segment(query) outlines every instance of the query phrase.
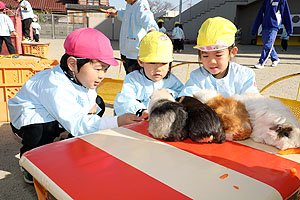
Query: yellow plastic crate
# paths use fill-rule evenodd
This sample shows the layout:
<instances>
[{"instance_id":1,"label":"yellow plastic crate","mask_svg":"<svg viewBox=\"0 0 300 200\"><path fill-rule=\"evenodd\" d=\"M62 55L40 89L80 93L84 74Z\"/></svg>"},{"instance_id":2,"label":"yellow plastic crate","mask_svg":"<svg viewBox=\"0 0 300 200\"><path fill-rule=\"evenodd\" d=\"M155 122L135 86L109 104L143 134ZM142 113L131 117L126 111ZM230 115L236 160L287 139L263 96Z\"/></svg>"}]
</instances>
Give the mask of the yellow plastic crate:
<instances>
[{"instance_id":1,"label":"yellow plastic crate","mask_svg":"<svg viewBox=\"0 0 300 200\"><path fill-rule=\"evenodd\" d=\"M9 117L7 103L10 98L13 98L25 82L36 73L45 69L49 69L53 67L58 64L58 61L53 59L43 59L39 60L29 59L0 59L0 117L0 122L9 122Z\"/></svg>"},{"instance_id":2,"label":"yellow plastic crate","mask_svg":"<svg viewBox=\"0 0 300 200\"><path fill-rule=\"evenodd\" d=\"M29 54L43 57L47 57L49 54L49 47L50 43L22 43L23 53L25 54Z\"/></svg>"},{"instance_id":3,"label":"yellow plastic crate","mask_svg":"<svg viewBox=\"0 0 300 200\"><path fill-rule=\"evenodd\" d=\"M113 104L114 102L114 100L118 92L121 91L123 83L123 79L105 78L100 84L97 89L97 94L102 97L105 103L109 103Z\"/></svg>"}]
</instances>

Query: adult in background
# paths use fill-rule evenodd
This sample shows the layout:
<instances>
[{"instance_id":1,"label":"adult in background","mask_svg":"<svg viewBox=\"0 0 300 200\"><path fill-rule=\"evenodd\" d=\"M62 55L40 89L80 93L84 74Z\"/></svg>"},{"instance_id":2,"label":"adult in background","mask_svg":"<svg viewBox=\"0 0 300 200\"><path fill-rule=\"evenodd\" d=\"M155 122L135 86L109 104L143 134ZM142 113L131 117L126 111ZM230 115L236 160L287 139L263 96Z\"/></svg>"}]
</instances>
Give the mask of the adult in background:
<instances>
[{"instance_id":1,"label":"adult in background","mask_svg":"<svg viewBox=\"0 0 300 200\"><path fill-rule=\"evenodd\" d=\"M11 33L17 36L17 34L15 30L14 25L11 19L5 14L4 13L5 5L1 0L0 2L0 53L1 55L3 41L5 41L5 43L10 54L15 54L16 52L11 40Z\"/></svg>"},{"instance_id":2,"label":"adult in background","mask_svg":"<svg viewBox=\"0 0 300 200\"><path fill-rule=\"evenodd\" d=\"M280 59L279 59L274 47L274 43L276 39L277 33L282 23L284 25L289 37L293 31L291 18L287 0L264 0L258 13L252 28L252 33L254 36L257 32L260 25L262 25L262 35L263 49L258 63L254 67L259 69L263 68L267 61L270 55L272 63L271 67L275 67L279 63Z\"/></svg>"},{"instance_id":3,"label":"adult in background","mask_svg":"<svg viewBox=\"0 0 300 200\"><path fill-rule=\"evenodd\" d=\"M20 14L21 12L22 26L22 30L24 38L24 42L28 41L32 41L31 37L30 36L30 28L32 21L34 17L34 14L31 5L28 1L24 0L16 0L19 4Z\"/></svg>"},{"instance_id":4,"label":"adult in background","mask_svg":"<svg viewBox=\"0 0 300 200\"><path fill-rule=\"evenodd\" d=\"M125 0L127 4L125 9L118 10L111 8L106 11L107 14L116 16L122 22L119 41L121 57L121 59L125 61L123 63L126 73L127 74L132 71L131 69L138 65L137 58L139 50L139 45L141 40L148 32L153 31L158 31L158 27L153 15L151 11L147 0Z\"/></svg>"}]
</instances>

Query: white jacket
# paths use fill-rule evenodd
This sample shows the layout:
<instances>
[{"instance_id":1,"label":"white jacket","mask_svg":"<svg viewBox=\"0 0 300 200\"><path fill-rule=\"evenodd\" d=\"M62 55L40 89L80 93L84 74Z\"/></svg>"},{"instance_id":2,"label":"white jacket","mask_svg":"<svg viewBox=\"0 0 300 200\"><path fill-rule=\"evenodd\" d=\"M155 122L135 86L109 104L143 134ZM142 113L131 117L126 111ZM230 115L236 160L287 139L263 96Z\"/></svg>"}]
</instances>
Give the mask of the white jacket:
<instances>
[{"instance_id":1,"label":"white jacket","mask_svg":"<svg viewBox=\"0 0 300 200\"><path fill-rule=\"evenodd\" d=\"M7 14L0 13L0 36L10 36L11 34L11 32L15 31L14 25L12 21L9 16L5 15Z\"/></svg>"},{"instance_id":2,"label":"white jacket","mask_svg":"<svg viewBox=\"0 0 300 200\"><path fill-rule=\"evenodd\" d=\"M139 45L141 40L147 33L150 29L154 28L158 31L158 27L153 15L153 14L150 10L147 0L137 0L133 5L127 4L125 10L119 10L118 13L117 18L122 21L121 29L120 34L120 53L130 59L137 59L138 54L139 50Z\"/></svg>"}]
</instances>

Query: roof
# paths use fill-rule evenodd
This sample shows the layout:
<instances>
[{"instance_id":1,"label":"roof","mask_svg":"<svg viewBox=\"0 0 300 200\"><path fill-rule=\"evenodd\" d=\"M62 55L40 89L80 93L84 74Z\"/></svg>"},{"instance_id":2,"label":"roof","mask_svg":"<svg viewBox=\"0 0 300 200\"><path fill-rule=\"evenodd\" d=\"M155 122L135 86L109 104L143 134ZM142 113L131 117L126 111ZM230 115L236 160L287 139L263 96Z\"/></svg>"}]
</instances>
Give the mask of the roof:
<instances>
[{"instance_id":1,"label":"roof","mask_svg":"<svg viewBox=\"0 0 300 200\"><path fill-rule=\"evenodd\" d=\"M66 12L65 4L68 3L73 3L77 4L78 0L28 0L34 10L38 10L55 11ZM18 7L18 2L17 4L16 0L5 0L6 5L8 8L15 9Z\"/></svg>"}]
</instances>

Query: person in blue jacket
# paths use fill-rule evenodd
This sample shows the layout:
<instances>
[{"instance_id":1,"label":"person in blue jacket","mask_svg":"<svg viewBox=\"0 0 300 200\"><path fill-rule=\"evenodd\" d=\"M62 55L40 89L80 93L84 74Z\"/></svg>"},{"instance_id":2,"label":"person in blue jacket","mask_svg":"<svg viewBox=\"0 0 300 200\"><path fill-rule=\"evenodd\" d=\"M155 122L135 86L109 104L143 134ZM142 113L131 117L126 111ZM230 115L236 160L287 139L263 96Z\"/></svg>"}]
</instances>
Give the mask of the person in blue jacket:
<instances>
[{"instance_id":1,"label":"person in blue jacket","mask_svg":"<svg viewBox=\"0 0 300 200\"><path fill-rule=\"evenodd\" d=\"M284 25L289 37L293 32L293 30L291 18L287 0L264 0L259 11L257 15L251 31L254 36L262 24L262 37L263 47L259 61L254 67L259 69L263 68L267 61L270 56L272 62L271 66L273 67L277 66L280 61L274 47L274 43L276 39L277 33L280 28L282 23Z\"/></svg>"},{"instance_id":2,"label":"person in blue jacket","mask_svg":"<svg viewBox=\"0 0 300 200\"><path fill-rule=\"evenodd\" d=\"M214 17L206 20L202 25L198 33L197 44L194 48L198 49L199 59L202 63L202 66L191 72L189 80L186 83L184 88L179 96L191 96L201 90L206 89L210 89L216 91L225 97L229 97L235 94L252 93L258 93L255 80L255 74L253 70L249 68L230 61L237 53L238 49L235 45L235 34L237 30L234 24L230 21L221 17Z\"/></svg>"},{"instance_id":3,"label":"person in blue jacket","mask_svg":"<svg viewBox=\"0 0 300 200\"><path fill-rule=\"evenodd\" d=\"M148 32L153 31L158 31L159 29L157 24L151 11L147 0L126 0L127 4L125 9L120 10L116 10L111 8L107 10L107 14L114 15L122 22L119 41L121 59L125 61L123 63L126 73L127 74L132 71L132 67L138 65L137 58L139 50L139 44L141 40Z\"/></svg>"},{"instance_id":4,"label":"person in blue jacket","mask_svg":"<svg viewBox=\"0 0 300 200\"><path fill-rule=\"evenodd\" d=\"M137 69L125 76L125 77L122 89L118 94L114 102L114 110L117 116L126 113L132 113L140 116L148 113L147 109L150 99L151 94L156 90L163 88L167 88L170 93L172 93L175 98L179 95L180 91L183 89L183 85L177 77L170 72L173 59L173 49L171 39L166 35L158 31L154 31L147 34L142 40L139 47L139 52L138 61L141 68Z\"/></svg>"},{"instance_id":5,"label":"person in blue jacket","mask_svg":"<svg viewBox=\"0 0 300 200\"><path fill-rule=\"evenodd\" d=\"M97 95L96 88L104 78L110 65L118 66L118 62L113 58L113 50L109 40L103 33L91 28L82 28L76 30L69 34L64 43L65 53L61 59L60 64L50 69L41 71L26 81L15 97L9 99L8 106L12 129L17 134L22 137L22 146L20 150L21 157L27 151L40 146L53 142L55 138L59 136L61 132L66 131L70 133L70 137L74 136L78 136L137 122L143 120L133 114L128 113L121 116L108 116L102 117L104 108ZM32 177L28 172L24 171L24 180L28 183L33 183Z\"/></svg>"}]
</instances>

